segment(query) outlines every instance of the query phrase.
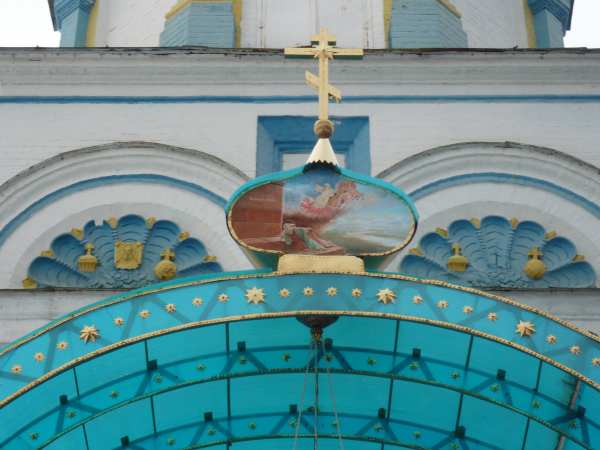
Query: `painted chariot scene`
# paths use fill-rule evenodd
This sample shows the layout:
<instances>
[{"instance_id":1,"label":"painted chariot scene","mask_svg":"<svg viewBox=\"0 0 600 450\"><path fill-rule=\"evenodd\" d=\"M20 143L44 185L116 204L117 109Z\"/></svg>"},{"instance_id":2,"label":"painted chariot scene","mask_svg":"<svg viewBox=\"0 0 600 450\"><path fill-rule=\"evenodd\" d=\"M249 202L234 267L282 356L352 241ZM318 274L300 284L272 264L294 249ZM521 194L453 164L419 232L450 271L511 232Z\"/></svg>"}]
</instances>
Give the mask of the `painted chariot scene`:
<instances>
[{"instance_id":1,"label":"painted chariot scene","mask_svg":"<svg viewBox=\"0 0 600 450\"><path fill-rule=\"evenodd\" d=\"M329 170L311 170L305 174L281 181L266 184L245 193L232 208L230 218L235 237L247 246L256 249L284 253L326 255L355 255L384 254L401 248L414 231L415 218L408 204L397 194L374 185L363 184L353 179Z\"/></svg>"}]
</instances>

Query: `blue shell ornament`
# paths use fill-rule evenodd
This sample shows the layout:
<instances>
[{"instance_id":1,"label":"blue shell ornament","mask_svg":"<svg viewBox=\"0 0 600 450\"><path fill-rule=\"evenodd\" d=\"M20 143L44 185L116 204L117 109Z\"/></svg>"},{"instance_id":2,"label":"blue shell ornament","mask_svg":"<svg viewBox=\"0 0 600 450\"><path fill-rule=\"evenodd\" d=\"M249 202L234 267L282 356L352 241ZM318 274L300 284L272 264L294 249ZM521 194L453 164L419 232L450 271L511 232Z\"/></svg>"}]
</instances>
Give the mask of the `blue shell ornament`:
<instances>
[{"instance_id":1,"label":"blue shell ornament","mask_svg":"<svg viewBox=\"0 0 600 450\"><path fill-rule=\"evenodd\" d=\"M533 221L512 222L503 217L489 216L481 220L458 220L451 223L447 230L439 230L423 236L417 249L412 249L410 254L404 257L400 265L400 270L404 273L424 278L444 280L453 283L482 288L584 288L596 286L596 275L594 269L578 255L575 245L565 237L556 237L554 233L547 233L543 226ZM463 257L464 271L451 270L448 263L461 252ZM533 257L540 260L535 262L539 271L529 270L528 264Z\"/></svg>"},{"instance_id":2,"label":"blue shell ornament","mask_svg":"<svg viewBox=\"0 0 600 450\"><path fill-rule=\"evenodd\" d=\"M83 229L81 236L76 237L73 233L60 235L51 243L51 252L45 252L45 256L35 257L28 270L28 276L36 282L38 288L52 287L59 288L94 288L125 289L136 288L161 281L156 272L157 265L166 258L174 264L169 263L174 271L169 277L189 276L222 271L221 266L208 254L202 242L181 232L179 226L169 220L148 221L137 215L128 215L112 222L105 221L99 226L93 221L88 222ZM115 255L119 248L123 248L123 261L119 263L119 254ZM84 255L91 257L90 267L85 268L86 259Z\"/></svg>"}]
</instances>

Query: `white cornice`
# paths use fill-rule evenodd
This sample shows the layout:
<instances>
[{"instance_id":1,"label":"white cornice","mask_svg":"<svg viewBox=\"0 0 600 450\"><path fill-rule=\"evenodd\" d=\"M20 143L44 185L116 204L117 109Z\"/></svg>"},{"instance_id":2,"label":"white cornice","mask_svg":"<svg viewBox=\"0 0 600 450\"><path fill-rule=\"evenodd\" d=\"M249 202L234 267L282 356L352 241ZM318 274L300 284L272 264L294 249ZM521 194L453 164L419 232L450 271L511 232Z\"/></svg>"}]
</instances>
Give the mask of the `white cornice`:
<instances>
[{"instance_id":1,"label":"white cornice","mask_svg":"<svg viewBox=\"0 0 600 450\"><path fill-rule=\"evenodd\" d=\"M155 88L153 95L308 95L301 72L314 66L313 61L284 59L281 50L162 49L131 48L121 49L0 49L0 95L147 95L148 87ZM600 50L565 49L548 51L534 50L396 51L368 51L364 61L336 61L332 76L336 83L344 87L355 86L347 95L372 95L392 92L396 95L421 93L416 88L425 86L429 87L427 94L444 93L451 94L462 93L469 86L469 94L486 94L491 86L500 94L544 93L555 94L577 94L597 90L600 85Z\"/></svg>"}]
</instances>

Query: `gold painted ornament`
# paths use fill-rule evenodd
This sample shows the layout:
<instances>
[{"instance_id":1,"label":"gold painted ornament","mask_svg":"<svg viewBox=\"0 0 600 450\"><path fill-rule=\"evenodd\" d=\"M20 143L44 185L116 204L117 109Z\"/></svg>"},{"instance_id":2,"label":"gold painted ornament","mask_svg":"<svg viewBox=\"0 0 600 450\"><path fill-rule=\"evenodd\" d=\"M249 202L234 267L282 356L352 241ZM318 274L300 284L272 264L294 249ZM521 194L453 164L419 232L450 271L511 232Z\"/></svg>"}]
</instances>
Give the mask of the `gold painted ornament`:
<instances>
[{"instance_id":1,"label":"gold painted ornament","mask_svg":"<svg viewBox=\"0 0 600 450\"><path fill-rule=\"evenodd\" d=\"M94 245L90 243L87 243L84 248L85 248L85 254L81 255L78 259L78 269L80 272L89 273L95 272L97 267L98 263L97 257L92 253L94 249Z\"/></svg>"},{"instance_id":2,"label":"gold painted ornament","mask_svg":"<svg viewBox=\"0 0 600 450\"><path fill-rule=\"evenodd\" d=\"M195 307L200 307L203 303L203 299L199 297L192 299L192 305Z\"/></svg>"},{"instance_id":3,"label":"gold painted ornament","mask_svg":"<svg viewBox=\"0 0 600 450\"><path fill-rule=\"evenodd\" d=\"M546 342L551 345L553 345L557 343L557 337L553 335L548 335L546 338Z\"/></svg>"},{"instance_id":4,"label":"gold painted ornament","mask_svg":"<svg viewBox=\"0 0 600 450\"><path fill-rule=\"evenodd\" d=\"M171 303L170 303L166 305L165 304L165 308L166 312L171 313L177 312L176 311L176 305Z\"/></svg>"},{"instance_id":5,"label":"gold painted ornament","mask_svg":"<svg viewBox=\"0 0 600 450\"><path fill-rule=\"evenodd\" d=\"M362 290L358 288L353 288L351 294L353 297L360 297L362 294Z\"/></svg>"},{"instance_id":6,"label":"gold painted ornament","mask_svg":"<svg viewBox=\"0 0 600 450\"><path fill-rule=\"evenodd\" d=\"M415 295L412 300L413 304L414 304L418 305L423 303L423 298L421 296L417 295Z\"/></svg>"},{"instance_id":7,"label":"gold painted ornament","mask_svg":"<svg viewBox=\"0 0 600 450\"><path fill-rule=\"evenodd\" d=\"M377 294L378 302L385 304L395 303L396 295L394 291L388 288L383 288L385 289L380 289Z\"/></svg>"},{"instance_id":8,"label":"gold painted ornament","mask_svg":"<svg viewBox=\"0 0 600 450\"><path fill-rule=\"evenodd\" d=\"M488 320L493 322L498 320L498 316L497 313L493 312L492 312L488 314L487 317Z\"/></svg>"},{"instance_id":9,"label":"gold painted ornament","mask_svg":"<svg viewBox=\"0 0 600 450\"><path fill-rule=\"evenodd\" d=\"M23 369L21 365L17 364L18 365L13 365L11 369L11 373L17 375L22 373Z\"/></svg>"},{"instance_id":10,"label":"gold painted ornament","mask_svg":"<svg viewBox=\"0 0 600 450\"><path fill-rule=\"evenodd\" d=\"M124 325L125 321L122 317L116 317L113 321L116 326L120 326Z\"/></svg>"},{"instance_id":11,"label":"gold painted ornament","mask_svg":"<svg viewBox=\"0 0 600 450\"><path fill-rule=\"evenodd\" d=\"M523 270L527 276L531 279L537 280L542 279L546 271L546 267L542 260L543 254L538 247L533 247L528 254L529 260L525 265Z\"/></svg>"},{"instance_id":12,"label":"gold painted ornament","mask_svg":"<svg viewBox=\"0 0 600 450\"><path fill-rule=\"evenodd\" d=\"M69 344L65 341L62 341L57 343L56 348L61 351L63 351L67 349Z\"/></svg>"},{"instance_id":13,"label":"gold painted ornament","mask_svg":"<svg viewBox=\"0 0 600 450\"><path fill-rule=\"evenodd\" d=\"M579 356L582 352L581 347L577 345L573 345L575 346L571 346L569 350L571 354L576 355L574 356Z\"/></svg>"},{"instance_id":14,"label":"gold painted ornament","mask_svg":"<svg viewBox=\"0 0 600 450\"><path fill-rule=\"evenodd\" d=\"M314 289L311 287L305 287L303 290L303 294L306 296L313 296L314 294Z\"/></svg>"},{"instance_id":15,"label":"gold painted ornament","mask_svg":"<svg viewBox=\"0 0 600 450\"><path fill-rule=\"evenodd\" d=\"M592 359L592 365L595 367L600 367L600 357L597 357Z\"/></svg>"},{"instance_id":16,"label":"gold painted ornament","mask_svg":"<svg viewBox=\"0 0 600 450\"><path fill-rule=\"evenodd\" d=\"M289 289L284 288L279 291L279 295L284 298L285 298L289 297L291 293Z\"/></svg>"},{"instance_id":17,"label":"gold painted ornament","mask_svg":"<svg viewBox=\"0 0 600 450\"><path fill-rule=\"evenodd\" d=\"M36 352L34 356L35 361L39 362L43 362L45 359L45 355L43 353L39 352Z\"/></svg>"},{"instance_id":18,"label":"gold painted ornament","mask_svg":"<svg viewBox=\"0 0 600 450\"><path fill-rule=\"evenodd\" d=\"M218 301L222 303L225 303L229 301L229 296L227 294L223 293L221 293L218 297Z\"/></svg>"},{"instance_id":19,"label":"gold painted ornament","mask_svg":"<svg viewBox=\"0 0 600 450\"><path fill-rule=\"evenodd\" d=\"M265 294L263 289L261 288L254 287L250 289L245 290L247 291L246 292L245 296L249 304L253 304L255 305L266 302L265 301Z\"/></svg>"},{"instance_id":20,"label":"gold painted ornament","mask_svg":"<svg viewBox=\"0 0 600 450\"><path fill-rule=\"evenodd\" d=\"M144 244L140 242L124 242L119 240L115 242L114 251L114 262L115 268L123 270L134 270L140 267L143 255Z\"/></svg>"},{"instance_id":21,"label":"gold painted ornament","mask_svg":"<svg viewBox=\"0 0 600 450\"><path fill-rule=\"evenodd\" d=\"M336 296L338 291L337 292L337 288L333 287L328 287L326 291L328 296Z\"/></svg>"},{"instance_id":22,"label":"gold painted ornament","mask_svg":"<svg viewBox=\"0 0 600 450\"><path fill-rule=\"evenodd\" d=\"M449 271L461 273L465 272L469 264L468 260L462 253L461 247L458 243L454 243L452 246L453 255L448 258L447 265Z\"/></svg>"},{"instance_id":23,"label":"gold painted ornament","mask_svg":"<svg viewBox=\"0 0 600 450\"><path fill-rule=\"evenodd\" d=\"M470 306L464 306L463 308L463 312L466 314L471 314L474 310L474 308Z\"/></svg>"},{"instance_id":24,"label":"gold painted ornament","mask_svg":"<svg viewBox=\"0 0 600 450\"><path fill-rule=\"evenodd\" d=\"M439 302L438 300L437 307L440 309L447 309L449 305L448 301L444 300L440 300Z\"/></svg>"},{"instance_id":25,"label":"gold painted ornament","mask_svg":"<svg viewBox=\"0 0 600 450\"><path fill-rule=\"evenodd\" d=\"M100 338L100 331L93 325L89 326L85 325L80 332L80 339L84 341L84 343L94 342L98 339Z\"/></svg>"},{"instance_id":26,"label":"gold painted ornament","mask_svg":"<svg viewBox=\"0 0 600 450\"><path fill-rule=\"evenodd\" d=\"M139 312L139 317L143 319L148 319L151 315L150 311L148 310L143 310Z\"/></svg>"},{"instance_id":27,"label":"gold painted ornament","mask_svg":"<svg viewBox=\"0 0 600 450\"><path fill-rule=\"evenodd\" d=\"M528 321L520 321L517 325L515 332L518 334L522 337L531 337L536 331L535 325L532 322Z\"/></svg>"},{"instance_id":28,"label":"gold painted ornament","mask_svg":"<svg viewBox=\"0 0 600 450\"><path fill-rule=\"evenodd\" d=\"M176 264L172 261L175 259L175 253L169 248L165 248L161 254L161 260L156 265L154 269L155 276L160 280L164 281L172 279L176 276L177 270Z\"/></svg>"}]
</instances>

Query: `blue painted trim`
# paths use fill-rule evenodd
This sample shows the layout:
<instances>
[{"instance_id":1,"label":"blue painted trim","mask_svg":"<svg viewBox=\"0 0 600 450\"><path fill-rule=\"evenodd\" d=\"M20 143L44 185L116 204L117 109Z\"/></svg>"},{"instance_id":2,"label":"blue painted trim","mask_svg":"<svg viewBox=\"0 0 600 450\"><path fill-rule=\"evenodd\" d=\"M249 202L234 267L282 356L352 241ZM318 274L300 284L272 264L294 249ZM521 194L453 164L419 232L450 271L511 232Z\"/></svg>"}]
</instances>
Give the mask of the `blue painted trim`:
<instances>
[{"instance_id":1,"label":"blue painted trim","mask_svg":"<svg viewBox=\"0 0 600 450\"><path fill-rule=\"evenodd\" d=\"M6 240L15 230L20 225L38 211L47 205L75 192L100 186L107 185L124 183L147 182L159 184L173 185L197 194L206 198L221 207L226 206L226 199L199 185L169 177L161 175L149 174L130 174L128 175L116 175L101 177L80 181L57 190L36 201L16 216L0 230L0 245L4 244Z\"/></svg>"},{"instance_id":2,"label":"blue painted trim","mask_svg":"<svg viewBox=\"0 0 600 450\"><path fill-rule=\"evenodd\" d=\"M313 103L318 100L316 96L0 96L0 104L157 104L202 103L241 103L258 104L281 103ZM600 95L442 95L428 96L406 95L373 95L369 96L344 96L344 103L497 103L562 103L566 102L575 103L600 103Z\"/></svg>"},{"instance_id":3,"label":"blue painted trim","mask_svg":"<svg viewBox=\"0 0 600 450\"><path fill-rule=\"evenodd\" d=\"M317 120L316 116L288 116L259 116L257 123L257 138L256 175L261 175L281 171L283 167L283 158L285 154L309 154L316 141L313 131L313 124ZM367 174L371 173L370 143L369 132L369 118L365 116L348 116L344 117L334 116L330 118L335 123L336 131L330 140L337 154L346 154L346 167L352 170Z\"/></svg>"},{"instance_id":4,"label":"blue painted trim","mask_svg":"<svg viewBox=\"0 0 600 450\"><path fill-rule=\"evenodd\" d=\"M422 187L410 193L410 197L415 201L419 200L432 194L451 187L468 184L489 182L494 183L511 184L535 187L555 194L563 198L584 208L598 218L600 218L600 206L597 204L578 194L553 183L543 180L526 176L502 173L487 172L489 173L476 173L459 175L439 180Z\"/></svg>"}]
</instances>

